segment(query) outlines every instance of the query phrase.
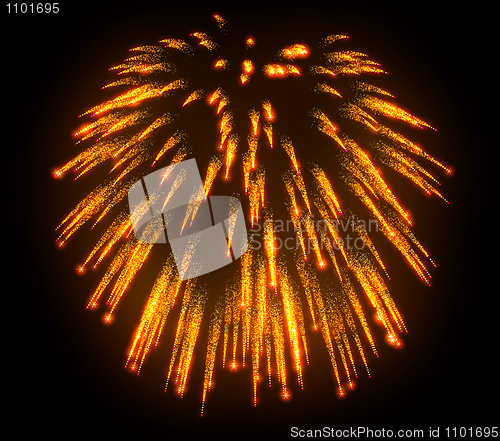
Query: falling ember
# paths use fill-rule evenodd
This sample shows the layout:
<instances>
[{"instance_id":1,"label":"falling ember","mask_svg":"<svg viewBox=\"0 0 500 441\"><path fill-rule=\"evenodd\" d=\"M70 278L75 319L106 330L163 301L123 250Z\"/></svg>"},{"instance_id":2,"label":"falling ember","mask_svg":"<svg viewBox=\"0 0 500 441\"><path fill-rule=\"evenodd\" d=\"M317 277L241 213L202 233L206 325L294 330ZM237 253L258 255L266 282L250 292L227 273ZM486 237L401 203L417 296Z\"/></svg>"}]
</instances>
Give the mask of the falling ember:
<instances>
[{"instance_id":1,"label":"falling ember","mask_svg":"<svg viewBox=\"0 0 500 441\"><path fill-rule=\"evenodd\" d=\"M182 261L176 263L170 251L166 252L130 343L125 366L138 375L152 350L159 344L170 320L176 323L164 387L184 397L200 342L206 342L200 415L204 415L219 367L236 373L243 368L250 370L253 407L258 405L259 387L278 381L282 400L290 400L293 381L302 389L307 387L304 373L309 360L306 323L312 323L327 349L338 396L345 396L360 374L359 364L370 378L369 359L379 356L370 317L375 316L389 344L399 347L407 328L390 290L390 251L399 256L423 282L430 285L432 258L413 231L413 221L395 186L389 185L386 171L447 203L435 170L449 174L451 169L425 151L412 137L411 130L422 129L419 140L437 129L399 106L391 93L370 82L386 71L365 53L347 49L348 35L329 34L314 45L298 43L274 48L274 59L261 60L254 37L243 39L238 62L220 40L234 43L229 23L219 14L212 15L218 34L210 35L199 31L130 49L130 56L108 70L119 78L101 88L116 95L79 115L82 122L72 135L81 152L52 172L61 182L71 169L75 180L104 168L103 179L73 207L56 228L58 247L62 247L86 224L93 228L108 222L80 265L75 267L80 274L106 266L88 301L88 309L106 308L102 321L111 325L119 304L149 260L167 221L156 215L144 228L145 242L135 236L134 225L150 212L150 204L158 201L165 211L188 176L178 173L165 194L150 193L131 213L127 204L128 191L147 174L202 153L210 160L199 168L206 171L202 187L195 191L183 219L182 229L190 228L206 196L225 185L225 193L235 195L240 181L247 201L242 206L251 226L247 235L258 248L249 247L240 257L222 293L215 293L198 279L182 280L189 266L196 263L196 238L190 236ZM298 89L306 85L312 107L301 112L312 126L299 137L290 136L301 121L285 121L289 107L300 107L299 100L277 88L291 86ZM226 235L228 256L235 254L237 231L236 214L240 206L230 204L227 222L222 223ZM283 208L295 236L283 238L277 216ZM327 155L317 165L308 160L308 150ZM208 59L209 79L195 67ZM252 104L244 106L237 89L252 97ZM193 112L208 107L207 117L192 118ZM213 146L205 127L211 124L215 138ZM169 182L169 170L161 174L160 185ZM349 246L347 231L362 248ZM366 222L376 222L377 230L372 233ZM293 252L282 245L293 240ZM363 210L368 221L352 210ZM356 79L345 88L344 78ZM378 248L384 239L390 248Z\"/></svg>"}]
</instances>

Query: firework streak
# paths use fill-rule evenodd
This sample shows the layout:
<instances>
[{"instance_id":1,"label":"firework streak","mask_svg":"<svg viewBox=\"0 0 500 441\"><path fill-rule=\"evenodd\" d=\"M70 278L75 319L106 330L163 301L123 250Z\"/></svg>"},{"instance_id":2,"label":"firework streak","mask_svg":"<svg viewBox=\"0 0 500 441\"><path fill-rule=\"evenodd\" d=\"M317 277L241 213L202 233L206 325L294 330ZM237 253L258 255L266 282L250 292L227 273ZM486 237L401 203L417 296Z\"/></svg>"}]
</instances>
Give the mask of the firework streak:
<instances>
[{"instance_id":1,"label":"firework streak","mask_svg":"<svg viewBox=\"0 0 500 441\"><path fill-rule=\"evenodd\" d=\"M179 126L185 110L197 105L212 108L217 122L217 141L206 170L203 192L208 196L217 180L230 181L235 171L241 174L251 235L257 225L262 226L262 249L249 248L234 267L239 267L210 312L205 311L213 293L196 279L181 282L173 257L168 255L152 287L126 358L126 367L139 374L150 351L158 345L171 309L180 306L165 389L173 387L181 397L186 391L194 351L201 332L208 332L201 409L203 415L217 366L233 370L240 366L251 370L253 406L257 406L259 384L278 381L283 399L291 397L291 381L304 388L303 372L310 359L307 341L308 327L320 332L328 352L339 395L343 396L363 370L369 377L368 358L378 354L366 311L372 308L390 343L399 346L406 326L388 288L389 268L378 246L385 239L425 283L430 283L429 265L434 265L427 251L412 232L410 214L383 177L383 169L390 169L428 194L445 200L434 175L420 162L424 161L448 174L450 170L399 130L405 123L409 129L435 130L427 123L399 107L390 93L359 78L364 75L371 78L386 73L364 53L345 49L349 41L346 35L328 35L314 47L295 43L277 50L275 59L259 67L251 58L251 52L258 49L258 40L248 37L241 48L249 51L239 65L226 58L217 39L203 32L192 32L187 39L167 38L154 45L130 48L131 56L109 70L120 77L102 88L108 91L119 90L114 97L81 114L83 124L74 134L77 144L87 147L53 173L58 179L73 169L75 181L95 169L106 169L106 178L74 207L58 226L57 242L61 247L85 224L92 221L92 228L112 216L109 224L79 267L78 272L109 262L87 305L95 309L104 301L108 307L103 320L110 323L121 299L150 256L154 240L147 244L134 238L132 224L149 210L146 203L129 214L125 200L131 186L154 167L174 164L197 154L188 143L188 131ZM302 81L306 77L313 82L312 96L331 103L310 108L311 135L320 136L333 154L337 154L339 175L330 174L328 166L302 162L304 146L279 128L280 105L264 96L252 108L244 110L245 127L237 127L233 98L222 86L209 91L192 86L189 78L179 77L174 59L191 58L204 51L214 55L212 69L234 72L240 87L250 88L256 77L269 82ZM286 257L279 245L273 207L269 206L267 184L270 171L262 160L262 151L279 156L286 165L281 175L283 199L295 233L297 248ZM350 197L379 226L375 235L347 204ZM190 205L181 228L190 228L202 201ZM349 226L355 240L361 240L365 247L350 247L339 225ZM154 114L154 102L171 99L168 113ZM224 35L230 31L227 21L217 14L213 21ZM346 120L365 135L359 139L341 127ZM160 229L152 223L144 234L157 234ZM325 271L333 277L334 283L322 282ZM342 86L350 78L348 88Z\"/></svg>"}]
</instances>

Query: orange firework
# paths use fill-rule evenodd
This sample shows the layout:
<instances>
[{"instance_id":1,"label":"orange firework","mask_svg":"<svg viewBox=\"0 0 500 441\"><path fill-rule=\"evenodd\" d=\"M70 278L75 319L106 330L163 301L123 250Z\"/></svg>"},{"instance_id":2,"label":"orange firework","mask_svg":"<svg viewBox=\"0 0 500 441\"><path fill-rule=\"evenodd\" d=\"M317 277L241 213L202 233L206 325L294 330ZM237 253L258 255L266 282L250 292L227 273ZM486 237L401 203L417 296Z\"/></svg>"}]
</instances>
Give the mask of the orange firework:
<instances>
[{"instance_id":1,"label":"orange firework","mask_svg":"<svg viewBox=\"0 0 500 441\"><path fill-rule=\"evenodd\" d=\"M426 164L448 174L451 169L425 151L411 134L418 129L430 134L437 129L399 106L391 92L370 83L385 70L365 53L349 49L349 37L335 33L308 44L293 39L272 49L270 60L265 58L268 46L245 34L239 42L242 52L235 57L231 25L218 13L213 17L214 33L196 31L181 38L165 38L156 44L133 47L128 58L108 70L119 77L102 88L117 94L81 114L82 123L73 135L82 151L52 173L60 180L72 169L75 181L105 167L104 179L75 205L56 228L58 245L62 247L89 221L93 227L110 219L77 271L83 273L87 267L98 270L103 262L108 262L87 304L91 310L105 303L104 321L110 324L121 301L148 260L166 225L161 215L146 223L141 241L135 235L133 226L150 213L150 204L158 202L164 209L188 176L178 172L164 195L153 191L130 212L126 199L132 187L149 173L192 157L207 158L199 170L206 170L203 186L193 193L183 218L181 234L190 228L205 198L215 190L234 195L241 184L247 201L241 204L249 224L248 237L254 243L240 257L233 276L223 288L212 289L210 277L182 280L190 264L196 264L196 239L190 235L183 258L177 263L165 246L162 267L155 279L129 347L125 365L138 375L149 353L159 344L175 304L180 306L164 389L173 388L182 397L186 392L199 340L206 341L201 413L206 413L206 404L219 368L235 370L245 367L251 371L252 405L258 405L258 390L266 374L268 384L277 379L283 400L291 397L294 379L300 388L307 387L304 372L309 359L307 322L320 333L327 350L340 397L353 387L361 364L369 377L368 358L379 355L367 308L371 309L391 345L400 346L407 327L390 291L388 250L376 247L384 239L422 281L430 284L433 259L414 233L407 202L399 199L386 170L447 203L434 172ZM228 222L223 222L230 257L237 233L236 214L241 206L230 202ZM172 167L161 173L160 185L167 183ZM208 321L204 319L208 305L214 305ZM262 56L256 56L260 47L267 47ZM300 108L306 100L311 107Z\"/></svg>"}]
</instances>

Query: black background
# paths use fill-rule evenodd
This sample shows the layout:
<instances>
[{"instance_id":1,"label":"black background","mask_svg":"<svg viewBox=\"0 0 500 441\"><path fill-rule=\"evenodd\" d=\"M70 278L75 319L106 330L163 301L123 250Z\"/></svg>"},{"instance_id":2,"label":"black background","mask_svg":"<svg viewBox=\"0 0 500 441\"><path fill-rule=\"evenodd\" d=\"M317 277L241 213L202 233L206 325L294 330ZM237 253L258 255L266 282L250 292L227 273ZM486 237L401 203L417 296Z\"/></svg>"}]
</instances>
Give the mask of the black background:
<instances>
[{"instance_id":1,"label":"black background","mask_svg":"<svg viewBox=\"0 0 500 441\"><path fill-rule=\"evenodd\" d=\"M279 439L289 437L292 425L304 429L355 427L421 429L451 426L492 426L499 423L494 418L498 385L495 322L498 312L496 277L497 229L493 208L496 194L492 140L496 91L492 11L480 4L443 8L429 2L413 3L408 7L367 2L245 3L237 4L147 2L61 3L58 15L9 15L2 9L3 121L5 269L4 274L3 381L10 394L7 404L18 435L50 436L56 439L84 435L98 439L179 439L184 435L215 436L226 439L272 435ZM357 388L341 401L335 396L330 364L319 334L310 338L311 365L304 370L305 391L293 391L292 401L280 401L277 386L262 391L258 408L251 406L250 373L216 371L216 386L210 395L205 417L199 418L200 384L195 382L184 399L163 390L164 371L170 357L166 344L158 348L138 377L123 369L126 349L144 299L129 300L111 327L103 325L100 314L84 310L96 279L74 273L87 241L83 234L63 250L56 249L54 228L82 194L83 188L52 179L51 171L73 155L71 134L78 125L76 116L100 100L99 87L111 77L105 73L133 45L154 43L169 29L174 36L202 27L214 11L252 26L313 32L315 23L331 23L332 33L346 32L390 72L392 89L407 107L439 129L432 140L432 153L452 166L454 174L442 182L449 206L433 198L411 205L416 219L415 229L438 263L430 289L418 281L403 265L393 267L391 289L410 331L400 351L379 342L380 359L370 358L371 379L360 377ZM202 350L191 373L195 381L203 371Z\"/></svg>"}]
</instances>

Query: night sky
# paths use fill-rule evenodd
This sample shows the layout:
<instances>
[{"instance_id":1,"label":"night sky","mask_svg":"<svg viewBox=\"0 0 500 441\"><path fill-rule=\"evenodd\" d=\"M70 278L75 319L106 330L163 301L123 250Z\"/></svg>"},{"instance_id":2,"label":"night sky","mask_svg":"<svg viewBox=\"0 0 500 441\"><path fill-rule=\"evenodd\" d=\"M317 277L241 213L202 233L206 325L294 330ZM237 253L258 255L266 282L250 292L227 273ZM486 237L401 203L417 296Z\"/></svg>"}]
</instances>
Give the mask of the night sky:
<instances>
[{"instance_id":1,"label":"night sky","mask_svg":"<svg viewBox=\"0 0 500 441\"><path fill-rule=\"evenodd\" d=\"M479 6L466 10L434 10L434 3L389 6L370 2L305 2L300 7L291 2L195 3L139 2L60 3L59 14L8 14L2 6L2 42L4 114L3 135L5 203L4 316L3 386L14 391L7 401L19 435L65 437L81 434L98 439L179 439L183 435L217 436L221 439L272 436L289 439L291 426L307 429L358 427L405 429L493 426L499 422L490 400L499 392L495 331L498 303L495 285L496 223L491 202L495 200L492 140L494 110L490 115L495 88L491 15ZM342 399L337 399L330 361L321 335L307 333L311 363L304 371L305 390L295 388L293 372L289 371L293 399L281 401L276 380L271 388L261 387L258 408L252 407L250 368L233 373L217 369L203 419L199 415L204 358L203 336L195 356L188 393L184 398L163 390L175 314L164 331L165 341L150 355L139 377L123 368L132 333L139 320L148 289L159 268L143 268L109 327L102 323L103 310L86 311L87 298L103 273L79 276L75 270L98 236L84 228L61 250L56 247L54 227L103 175L88 176L83 183L52 179L52 171L76 154L71 134L80 126L77 116L104 99L100 88L115 77L106 70L128 56L128 48L170 37L186 38L190 32L209 29L214 11L226 16L236 35L252 32L264 46L255 59L264 63L283 43L312 42L329 33L348 33L354 49L366 52L390 73L378 82L396 95L397 102L438 129L415 135L429 152L453 168L451 178L434 169L449 205L434 197L429 198L393 174L387 178L415 218L415 232L436 261L431 288L420 281L394 251L389 259L390 289L409 330L399 351L385 344L377 325L370 326L378 339L379 358L369 357L370 380L362 371L355 390ZM296 83L276 86L276 100L290 103L290 120L296 108L307 108L307 99L298 88L295 105L289 96ZM244 52L236 38L224 47L236 61ZM237 105L248 108L255 96L250 88L241 94ZM322 149L310 153L310 158L323 164L332 156ZM299 137L311 123L304 118L293 125ZM220 80L207 71L207 91ZM222 286L226 271L213 276L215 286Z\"/></svg>"}]
</instances>

